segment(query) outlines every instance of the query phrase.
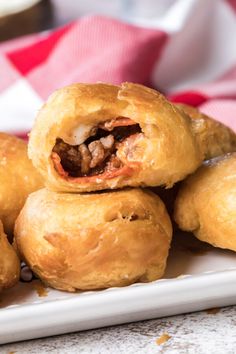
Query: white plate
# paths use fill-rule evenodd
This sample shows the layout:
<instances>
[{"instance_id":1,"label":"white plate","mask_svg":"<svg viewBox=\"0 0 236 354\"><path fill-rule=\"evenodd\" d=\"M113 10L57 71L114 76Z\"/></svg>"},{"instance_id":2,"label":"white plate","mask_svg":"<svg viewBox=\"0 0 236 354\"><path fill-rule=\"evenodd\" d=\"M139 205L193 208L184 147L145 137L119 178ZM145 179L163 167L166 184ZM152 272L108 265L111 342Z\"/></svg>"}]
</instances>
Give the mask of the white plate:
<instances>
[{"instance_id":1,"label":"white plate","mask_svg":"<svg viewBox=\"0 0 236 354\"><path fill-rule=\"evenodd\" d=\"M51 289L44 289L38 280L28 283L22 283L0 295L0 344L22 340L48 336L106 326L182 313L216 307L236 304L236 254L230 251L220 250L199 242L187 234L177 235L171 250L165 278L148 284L136 284L122 288L116 288L100 291L82 292L74 294L56 291Z\"/></svg>"}]
</instances>

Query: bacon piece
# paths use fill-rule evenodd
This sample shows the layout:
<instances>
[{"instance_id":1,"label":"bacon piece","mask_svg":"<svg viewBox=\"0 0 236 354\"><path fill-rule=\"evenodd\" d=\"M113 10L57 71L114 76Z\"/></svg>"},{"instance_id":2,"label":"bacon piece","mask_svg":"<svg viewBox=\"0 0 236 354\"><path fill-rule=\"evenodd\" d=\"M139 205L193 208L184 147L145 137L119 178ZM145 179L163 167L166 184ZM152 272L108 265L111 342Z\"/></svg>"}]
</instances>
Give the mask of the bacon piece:
<instances>
[{"instance_id":1,"label":"bacon piece","mask_svg":"<svg viewBox=\"0 0 236 354\"><path fill-rule=\"evenodd\" d=\"M105 155L105 151L103 145L100 140L98 140L89 144L88 147L92 157L92 159L90 163L90 168L94 168L103 162L106 157Z\"/></svg>"},{"instance_id":2,"label":"bacon piece","mask_svg":"<svg viewBox=\"0 0 236 354\"><path fill-rule=\"evenodd\" d=\"M113 150L115 141L113 136L112 135L108 135L108 136L92 142L88 145L88 148L91 154L92 158L91 162L90 163L90 168L94 168L102 164L103 161L110 155L111 155L112 151Z\"/></svg>"},{"instance_id":3,"label":"bacon piece","mask_svg":"<svg viewBox=\"0 0 236 354\"><path fill-rule=\"evenodd\" d=\"M81 171L83 174L87 174L88 173L90 169L90 165L92 158L90 152L88 148L85 144L81 144L78 149L81 155Z\"/></svg>"},{"instance_id":4,"label":"bacon piece","mask_svg":"<svg viewBox=\"0 0 236 354\"><path fill-rule=\"evenodd\" d=\"M102 144L105 149L112 149L115 142L114 136L111 134L109 134L109 135L100 139L100 140Z\"/></svg>"}]
</instances>

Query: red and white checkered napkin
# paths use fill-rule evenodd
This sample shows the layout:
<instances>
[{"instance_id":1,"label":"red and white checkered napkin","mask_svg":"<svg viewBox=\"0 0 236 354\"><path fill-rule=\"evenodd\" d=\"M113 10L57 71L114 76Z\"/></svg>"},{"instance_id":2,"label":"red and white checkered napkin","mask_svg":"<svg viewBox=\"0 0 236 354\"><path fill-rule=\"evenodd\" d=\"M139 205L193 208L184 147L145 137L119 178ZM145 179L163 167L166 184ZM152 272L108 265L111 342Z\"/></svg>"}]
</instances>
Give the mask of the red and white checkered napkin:
<instances>
[{"instance_id":1,"label":"red and white checkered napkin","mask_svg":"<svg viewBox=\"0 0 236 354\"><path fill-rule=\"evenodd\" d=\"M0 130L23 134L31 128L36 112L51 92L58 88L74 82L91 82L103 81L117 84L124 81L138 82L155 87L166 93L174 101L180 101L198 106L204 111L236 129L236 18L234 10L236 0L188 0L177 0L165 10L163 16L139 26L100 16L85 17L52 32L42 33L0 44Z\"/></svg>"}]
</instances>

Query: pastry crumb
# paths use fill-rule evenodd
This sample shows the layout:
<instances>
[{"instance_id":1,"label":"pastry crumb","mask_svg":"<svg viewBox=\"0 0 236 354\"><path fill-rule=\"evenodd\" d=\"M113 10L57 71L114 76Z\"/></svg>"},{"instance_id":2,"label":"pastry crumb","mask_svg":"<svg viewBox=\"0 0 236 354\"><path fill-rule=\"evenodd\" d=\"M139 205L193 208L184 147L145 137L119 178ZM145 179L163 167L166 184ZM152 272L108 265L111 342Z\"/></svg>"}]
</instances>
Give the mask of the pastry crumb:
<instances>
[{"instance_id":1,"label":"pastry crumb","mask_svg":"<svg viewBox=\"0 0 236 354\"><path fill-rule=\"evenodd\" d=\"M220 308L211 308L206 310L207 314L217 314L220 310Z\"/></svg>"},{"instance_id":2,"label":"pastry crumb","mask_svg":"<svg viewBox=\"0 0 236 354\"><path fill-rule=\"evenodd\" d=\"M39 297L46 297L48 294L48 292L46 288L41 281L34 281L33 283L33 287L36 291Z\"/></svg>"},{"instance_id":3,"label":"pastry crumb","mask_svg":"<svg viewBox=\"0 0 236 354\"><path fill-rule=\"evenodd\" d=\"M161 345L165 343L170 339L171 339L171 337L168 333L164 333L156 340L156 344L159 345Z\"/></svg>"}]
</instances>

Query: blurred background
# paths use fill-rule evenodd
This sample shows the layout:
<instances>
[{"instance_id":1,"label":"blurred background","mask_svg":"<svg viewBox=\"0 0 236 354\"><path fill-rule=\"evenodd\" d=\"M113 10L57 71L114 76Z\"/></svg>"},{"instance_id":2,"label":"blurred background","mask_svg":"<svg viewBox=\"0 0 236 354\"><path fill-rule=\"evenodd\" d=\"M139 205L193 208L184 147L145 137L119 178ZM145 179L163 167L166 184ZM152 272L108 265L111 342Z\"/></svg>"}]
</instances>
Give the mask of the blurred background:
<instances>
[{"instance_id":1,"label":"blurred background","mask_svg":"<svg viewBox=\"0 0 236 354\"><path fill-rule=\"evenodd\" d=\"M136 23L146 25L157 25L157 20L161 18L169 7L174 4L175 0L85 0L0 0L0 39L1 41L50 28L54 28L69 22L87 14L97 14L115 17L132 23ZM192 0L183 0L191 5Z\"/></svg>"}]
</instances>

